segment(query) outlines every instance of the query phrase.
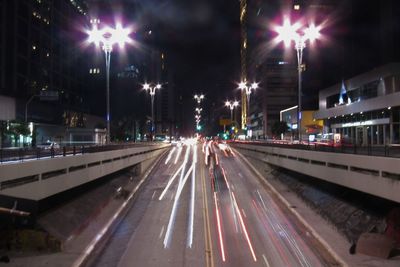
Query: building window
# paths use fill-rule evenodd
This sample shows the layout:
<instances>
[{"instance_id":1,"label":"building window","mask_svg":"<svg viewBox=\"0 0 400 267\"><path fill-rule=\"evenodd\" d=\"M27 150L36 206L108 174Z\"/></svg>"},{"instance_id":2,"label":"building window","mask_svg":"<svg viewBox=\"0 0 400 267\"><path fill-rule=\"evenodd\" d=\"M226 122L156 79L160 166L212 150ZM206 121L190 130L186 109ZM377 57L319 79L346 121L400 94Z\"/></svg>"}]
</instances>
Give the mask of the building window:
<instances>
[{"instance_id":1,"label":"building window","mask_svg":"<svg viewBox=\"0 0 400 267\"><path fill-rule=\"evenodd\" d=\"M326 109L331 108L335 106L335 104L337 104L339 100L339 94L335 94L335 95L330 96L326 98Z\"/></svg>"}]
</instances>

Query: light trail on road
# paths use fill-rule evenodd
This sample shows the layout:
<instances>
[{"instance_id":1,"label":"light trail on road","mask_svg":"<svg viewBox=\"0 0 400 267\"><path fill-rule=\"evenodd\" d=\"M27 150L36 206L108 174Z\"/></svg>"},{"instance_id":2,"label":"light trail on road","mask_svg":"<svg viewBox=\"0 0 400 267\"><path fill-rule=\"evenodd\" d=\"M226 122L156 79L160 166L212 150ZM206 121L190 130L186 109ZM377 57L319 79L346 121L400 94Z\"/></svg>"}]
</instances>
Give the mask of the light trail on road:
<instances>
[{"instance_id":1,"label":"light trail on road","mask_svg":"<svg viewBox=\"0 0 400 267\"><path fill-rule=\"evenodd\" d=\"M321 253L314 247L317 241L310 235L305 238L304 231L296 217L291 217L260 183L252 171L241 161L241 157L236 157L228 150L226 155L212 142L201 146L192 140L186 140L182 147L172 148L160 162L149 183L145 188L147 194L142 201L146 201L142 212L130 218L139 222L126 244L120 243L120 247L126 245L123 253L117 261L119 267L136 266L152 266L179 267L184 266L199 267L230 266L228 267L255 266L271 267L276 266L308 267L337 265L325 250ZM203 161L203 154L198 161L198 154L204 146L204 154L210 153L209 162ZM159 198L155 192L161 192ZM132 208L132 213L136 214L136 210ZM99 266L116 266L104 264Z\"/></svg>"},{"instance_id":2,"label":"light trail on road","mask_svg":"<svg viewBox=\"0 0 400 267\"><path fill-rule=\"evenodd\" d=\"M191 248L192 247L193 239L193 231L194 221L195 201L195 189L196 173L197 153L197 145L194 145L193 150L193 160L192 167L191 188L190 209L189 216L188 237L187 246Z\"/></svg>"},{"instance_id":3,"label":"light trail on road","mask_svg":"<svg viewBox=\"0 0 400 267\"><path fill-rule=\"evenodd\" d=\"M170 160L172 155L176 149L176 147L173 147L169 153L167 158L165 162L165 165L167 165L169 161Z\"/></svg>"}]
</instances>

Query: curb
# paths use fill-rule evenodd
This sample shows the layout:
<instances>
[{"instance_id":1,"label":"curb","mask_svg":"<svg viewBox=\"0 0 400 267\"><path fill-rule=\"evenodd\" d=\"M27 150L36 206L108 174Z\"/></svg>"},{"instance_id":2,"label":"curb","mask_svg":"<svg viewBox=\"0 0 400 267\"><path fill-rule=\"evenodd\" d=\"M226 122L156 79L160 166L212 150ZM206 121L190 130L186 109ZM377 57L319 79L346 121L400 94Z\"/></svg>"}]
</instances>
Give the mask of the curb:
<instances>
[{"instance_id":1,"label":"curb","mask_svg":"<svg viewBox=\"0 0 400 267\"><path fill-rule=\"evenodd\" d=\"M136 193L140 188L143 183L147 180L150 174L156 166L164 156L168 150L165 150L159 157L145 173L143 177L131 192L126 200L122 204L99 232L90 242L83 251L77 259L73 262L72 267L81 267L85 266L89 262L92 255L97 249L101 248L100 244L106 244L106 242L112 235L112 234L118 225L126 215L131 205L130 205Z\"/></svg>"},{"instance_id":2,"label":"curb","mask_svg":"<svg viewBox=\"0 0 400 267\"><path fill-rule=\"evenodd\" d=\"M341 266L346 267L348 267L348 265L336 252L318 233L303 217L301 214L300 214L295 210L290 208L291 204L272 186L254 166L239 152L234 148L233 148L237 154L252 170L258 177L260 181L276 194L277 197L287 206L288 210L294 214L297 218L310 232L327 250L338 262Z\"/></svg>"}]
</instances>

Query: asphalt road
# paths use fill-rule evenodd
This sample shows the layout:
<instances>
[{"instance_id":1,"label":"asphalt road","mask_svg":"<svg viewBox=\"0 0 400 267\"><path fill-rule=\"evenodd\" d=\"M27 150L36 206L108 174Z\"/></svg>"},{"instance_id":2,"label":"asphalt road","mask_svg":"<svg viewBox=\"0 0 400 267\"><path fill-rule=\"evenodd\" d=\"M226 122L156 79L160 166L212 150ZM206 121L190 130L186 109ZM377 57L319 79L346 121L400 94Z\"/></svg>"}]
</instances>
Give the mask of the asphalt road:
<instances>
[{"instance_id":1,"label":"asphalt road","mask_svg":"<svg viewBox=\"0 0 400 267\"><path fill-rule=\"evenodd\" d=\"M332 266L338 265L331 256L273 194L258 181L258 179L236 155L220 149L216 144L209 143L206 145L193 143L173 148L159 164L138 196L135 203L110 240L100 257L94 262L95 266L237 266Z\"/></svg>"}]
</instances>

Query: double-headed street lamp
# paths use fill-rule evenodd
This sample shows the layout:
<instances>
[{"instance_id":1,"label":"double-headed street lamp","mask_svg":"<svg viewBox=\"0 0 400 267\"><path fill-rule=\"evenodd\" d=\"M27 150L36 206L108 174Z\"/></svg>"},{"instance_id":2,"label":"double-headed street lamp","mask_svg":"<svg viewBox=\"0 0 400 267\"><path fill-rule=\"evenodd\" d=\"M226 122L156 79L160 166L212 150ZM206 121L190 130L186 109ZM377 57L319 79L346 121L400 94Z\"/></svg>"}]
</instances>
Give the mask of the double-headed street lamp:
<instances>
[{"instance_id":1,"label":"double-headed street lamp","mask_svg":"<svg viewBox=\"0 0 400 267\"><path fill-rule=\"evenodd\" d=\"M197 114L195 116L196 125L196 129L199 130L200 130L200 127L201 115Z\"/></svg>"},{"instance_id":2,"label":"double-headed street lamp","mask_svg":"<svg viewBox=\"0 0 400 267\"><path fill-rule=\"evenodd\" d=\"M243 81L239 83L239 89L244 90L246 94L247 104L247 109L250 110L250 105L249 107L250 101L250 97L252 90L256 90L258 87L258 83L254 82L250 84L244 81Z\"/></svg>"},{"instance_id":3,"label":"double-headed street lamp","mask_svg":"<svg viewBox=\"0 0 400 267\"><path fill-rule=\"evenodd\" d=\"M283 41L286 47L288 47L294 42L294 47L297 53L298 73L298 110L297 115L298 127L298 138L300 143L302 139L301 129L301 125L302 115L301 117L302 103L301 97L302 91L302 83L303 61L303 51L306 46L306 41L312 43L320 37L320 27L315 26L314 24L310 24L308 28L304 28L300 23L291 24L289 19L286 18L283 25L275 29L278 34L278 38L277 41Z\"/></svg>"},{"instance_id":4,"label":"double-headed street lamp","mask_svg":"<svg viewBox=\"0 0 400 267\"><path fill-rule=\"evenodd\" d=\"M229 107L231 115L231 120L233 123L233 112L234 108L238 106L239 104L239 102L237 101L226 101L225 104L226 107Z\"/></svg>"},{"instance_id":5,"label":"double-headed street lamp","mask_svg":"<svg viewBox=\"0 0 400 267\"><path fill-rule=\"evenodd\" d=\"M195 93L194 98L197 102L199 105L204 98L204 95L202 94L198 94L200 95L196 94Z\"/></svg>"},{"instance_id":6,"label":"double-headed street lamp","mask_svg":"<svg viewBox=\"0 0 400 267\"><path fill-rule=\"evenodd\" d=\"M157 84L153 86L149 85L151 84L146 83L143 85L143 89L149 93L151 97L151 112L152 126L151 131L152 137L155 129L154 120L154 102L155 94L157 90L157 89L161 89L161 85L159 84Z\"/></svg>"},{"instance_id":7,"label":"double-headed street lamp","mask_svg":"<svg viewBox=\"0 0 400 267\"><path fill-rule=\"evenodd\" d=\"M195 117L196 121L196 130L199 131L201 130L200 122L201 118L201 116L200 114L202 110L200 107L201 102L204 100L204 95L202 94L195 94L194 97L194 99L197 103L198 107L195 108L195 113L196 113Z\"/></svg>"},{"instance_id":8,"label":"double-headed street lamp","mask_svg":"<svg viewBox=\"0 0 400 267\"><path fill-rule=\"evenodd\" d=\"M129 35L132 32L127 28L123 28L121 24L117 24L115 28L106 27L102 29L98 29L97 24L93 24L93 28L89 31L87 33L89 37L88 42L96 45L96 47L101 47L105 53L106 67L106 103L107 113L106 118L107 124L106 143L110 143L110 108L109 85L110 67L111 53L115 44L118 44L120 48L123 48L124 44L131 42Z\"/></svg>"}]
</instances>

